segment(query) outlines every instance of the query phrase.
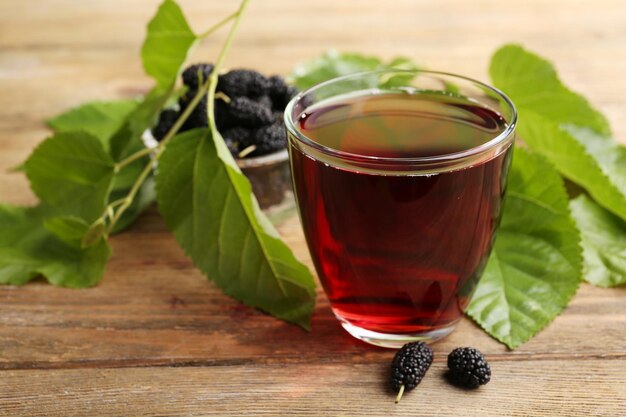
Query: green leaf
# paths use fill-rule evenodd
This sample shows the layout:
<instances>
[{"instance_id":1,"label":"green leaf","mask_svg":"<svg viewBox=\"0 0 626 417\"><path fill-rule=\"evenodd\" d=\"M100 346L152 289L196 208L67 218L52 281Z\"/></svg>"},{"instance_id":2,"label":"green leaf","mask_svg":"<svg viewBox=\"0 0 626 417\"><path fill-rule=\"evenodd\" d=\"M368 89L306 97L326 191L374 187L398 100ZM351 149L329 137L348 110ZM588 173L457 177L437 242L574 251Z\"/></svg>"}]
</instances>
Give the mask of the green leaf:
<instances>
[{"instance_id":1,"label":"green leaf","mask_svg":"<svg viewBox=\"0 0 626 417\"><path fill-rule=\"evenodd\" d=\"M177 3L172 0L165 0L160 6L156 14L149 23L147 29L147 35L141 50L141 55L145 72L156 80L158 87L165 89L169 88L175 80L181 67L185 61L191 48L195 45L197 38L191 29Z\"/></svg>"},{"instance_id":2,"label":"green leaf","mask_svg":"<svg viewBox=\"0 0 626 417\"><path fill-rule=\"evenodd\" d=\"M519 148L515 150L514 162L509 177L508 187L502 220L491 256L467 312L482 327L492 336L513 349L528 340L550 322L565 308L577 289L581 278L581 254L578 231L569 213L568 198L562 179L552 165L540 156Z\"/></svg>"},{"instance_id":3,"label":"green leaf","mask_svg":"<svg viewBox=\"0 0 626 417\"><path fill-rule=\"evenodd\" d=\"M89 224L101 216L106 205L114 174L115 165L111 158L104 150L100 141L95 137L83 132L68 132L57 134L47 139L38 146L25 163L25 170L33 191L45 203L58 209L65 215L72 215L83 219Z\"/></svg>"},{"instance_id":4,"label":"green leaf","mask_svg":"<svg viewBox=\"0 0 626 417\"><path fill-rule=\"evenodd\" d=\"M612 141L608 124L605 118L597 111L581 96L569 90L560 82L552 65L545 60L515 45L508 45L497 51L491 61L490 72L494 83L512 98L518 109L520 122L518 126L518 134L531 149L547 157L565 177L586 189L598 203L626 220L626 150Z\"/></svg>"},{"instance_id":5,"label":"green leaf","mask_svg":"<svg viewBox=\"0 0 626 417\"><path fill-rule=\"evenodd\" d=\"M393 59L388 63L384 63L380 58L353 53L341 53L334 50L330 50L320 57L299 65L294 69L290 77L290 81L301 90L307 89L319 83L341 76L361 72L387 68L408 69L417 69L415 65L409 58L403 57L398 57ZM394 78L388 81L388 86L392 86L402 82L400 85L406 85L406 78Z\"/></svg>"},{"instance_id":6,"label":"green leaf","mask_svg":"<svg viewBox=\"0 0 626 417\"><path fill-rule=\"evenodd\" d=\"M54 234L60 239L66 243L77 248L87 248L96 244L102 239L106 237L106 228L103 220L99 219L86 229L85 227L86 223L82 219L71 216L58 216L44 219L43 223L45 228Z\"/></svg>"},{"instance_id":7,"label":"green leaf","mask_svg":"<svg viewBox=\"0 0 626 417\"><path fill-rule=\"evenodd\" d=\"M33 189L42 201L57 208L60 213L81 218L90 223L103 214L105 205L126 196L146 164L152 163L150 157L141 158L118 171L115 170L114 155L119 159L144 148L141 135L150 125L158 112L162 103L168 98L169 92L151 92L127 114L120 128L118 119L114 122L118 129L111 137L101 133L107 130L96 125L90 125L86 130L100 132L100 146L94 139L95 137L83 131L77 130L76 118L83 110L66 112L75 116L63 118L64 122L59 125L60 131L57 135L43 142L24 165L24 170L29 177ZM150 178L142 187L137 197L115 225L112 233L117 233L128 227L155 200L154 181ZM121 117L121 113L117 113L108 120ZM117 145L121 145L119 153L115 151Z\"/></svg>"},{"instance_id":8,"label":"green leaf","mask_svg":"<svg viewBox=\"0 0 626 417\"><path fill-rule=\"evenodd\" d=\"M600 206L583 194L570 202L572 214L582 235L582 242L584 261L584 278L593 285L604 287L610 287L626 284L626 222Z\"/></svg>"},{"instance_id":9,"label":"green leaf","mask_svg":"<svg viewBox=\"0 0 626 417\"><path fill-rule=\"evenodd\" d=\"M116 100L118 101L96 102L90 102L65 112L47 121L48 125L57 133L76 131L85 131L100 140L106 152L109 152L109 140L117 130L121 127L128 117L137 107L139 103L137 100Z\"/></svg>"},{"instance_id":10,"label":"green leaf","mask_svg":"<svg viewBox=\"0 0 626 417\"><path fill-rule=\"evenodd\" d=\"M572 124L590 128L602 134L610 135L610 129L606 118L589 104L585 98L565 87L559 79L555 69L550 62L518 45L510 44L502 47L492 56L490 67L490 75L494 84L512 98L517 108L536 112L558 125L565 124Z\"/></svg>"},{"instance_id":11,"label":"green leaf","mask_svg":"<svg viewBox=\"0 0 626 417\"><path fill-rule=\"evenodd\" d=\"M45 227L44 223L63 235L67 238L72 235L84 235L89 228L88 224L78 219L70 225L61 226L61 222L50 219L57 215L55 210L42 206L27 208L0 205L0 277L0 284L21 285L42 274L51 283L55 285L79 288L95 285L102 277L106 263L112 252L103 238L87 249L82 249L67 243Z\"/></svg>"},{"instance_id":12,"label":"green leaf","mask_svg":"<svg viewBox=\"0 0 626 417\"><path fill-rule=\"evenodd\" d=\"M80 248L82 247L82 242L86 234L85 223L82 219L71 216L58 216L46 218L43 222L44 227L66 243L75 247Z\"/></svg>"},{"instance_id":13,"label":"green leaf","mask_svg":"<svg viewBox=\"0 0 626 417\"><path fill-rule=\"evenodd\" d=\"M83 238L80 244L81 248L87 248L92 246L98 243L101 239L106 238L106 227L105 223L103 219L99 219L90 225L88 229L84 234Z\"/></svg>"},{"instance_id":14,"label":"green leaf","mask_svg":"<svg viewBox=\"0 0 626 417\"><path fill-rule=\"evenodd\" d=\"M298 262L289 248L280 239L277 232L261 211L251 192L250 183L239 170L219 137L214 140L209 129L196 129L176 136L168 145L159 160L157 176L157 197L160 210L181 246L203 272L228 294L247 304L261 309L275 316L308 328L315 299L315 285L312 275L302 263Z\"/></svg>"},{"instance_id":15,"label":"green leaf","mask_svg":"<svg viewBox=\"0 0 626 417\"><path fill-rule=\"evenodd\" d=\"M145 148L141 137L144 131L151 126L158 113L171 94L172 90L162 91L154 88L141 102L134 102L133 108L126 113L125 119L120 121L122 114L121 109L127 110L128 105L111 103L99 103L103 105L88 105L66 113L60 117L61 123L53 123L60 131L52 140L46 141L32 154L30 163L23 165L35 191L42 200L58 209L63 214L79 217L91 222L103 214L105 205L126 196L146 165L152 162L150 157L146 156L126 166L119 171L115 171L114 162ZM155 199L154 183L150 177L146 184L142 186L137 197L115 225L112 233L117 233L128 227ZM115 125L116 131L97 124L91 124L92 119L85 117L88 123L79 130L78 118L85 113L95 112L94 108L103 112L108 111L109 116L108 121ZM102 146L98 146L90 135L84 131L98 132ZM55 187L50 187L50 181L54 181Z\"/></svg>"},{"instance_id":16,"label":"green leaf","mask_svg":"<svg viewBox=\"0 0 626 417\"><path fill-rule=\"evenodd\" d=\"M611 184L621 192L622 196L626 193L626 147L617 144L612 140L589 129L571 125L564 125L563 128L577 140L594 159L599 165L603 173L611 179Z\"/></svg>"}]
</instances>

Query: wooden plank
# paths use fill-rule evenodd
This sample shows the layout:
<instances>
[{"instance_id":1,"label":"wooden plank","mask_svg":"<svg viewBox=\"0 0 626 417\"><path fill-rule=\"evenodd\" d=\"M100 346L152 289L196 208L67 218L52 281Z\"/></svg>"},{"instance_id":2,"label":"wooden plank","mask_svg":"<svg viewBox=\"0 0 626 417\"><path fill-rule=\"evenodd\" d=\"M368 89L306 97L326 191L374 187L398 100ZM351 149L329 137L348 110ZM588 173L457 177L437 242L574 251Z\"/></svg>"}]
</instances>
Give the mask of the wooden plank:
<instances>
[{"instance_id":1,"label":"wooden plank","mask_svg":"<svg viewBox=\"0 0 626 417\"><path fill-rule=\"evenodd\" d=\"M225 296L194 268L167 232L156 212L151 210L132 231L112 239L115 254L100 285L92 289L76 290L57 288L38 283L18 288L0 286L0 368L8 369L70 367L127 366L178 363L200 364L254 362L305 362L313 364L338 361L361 362L377 361L388 352L372 348L349 337L334 318L324 297L320 294L312 332L308 333L244 306ZM459 331L435 346L442 355L459 345L474 345L493 355L513 356L519 359L530 357L589 357L626 358L626 306L623 289L600 289L585 285L566 312L535 339L511 353L468 320L462 321ZM298 256L310 263L297 218L280 227ZM306 346L307 355L301 355L301 349Z\"/></svg>"},{"instance_id":2,"label":"wooden plank","mask_svg":"<svg viewBox=\"0 0 626 417\"><path fill-rule=\"evenodd\" d=\"M450 386L444 379L445 365L442 360L434 363L421 384L396 405L387 384L388 365L392 352L388 352L378 362L370 364L319 364L315 366L294 364L217 366L212 367L21 371L5 371L0 379L0 416L76 417L111 416L341 416L443 416L456 415L472 417L507 416L557 416L561 417L626 416L626 360L551 360L516 362L492 362L493 378L489 384L474 391L467 391ZM308 355L303 345L301 355Z\"/></svg>"}]
</instances>

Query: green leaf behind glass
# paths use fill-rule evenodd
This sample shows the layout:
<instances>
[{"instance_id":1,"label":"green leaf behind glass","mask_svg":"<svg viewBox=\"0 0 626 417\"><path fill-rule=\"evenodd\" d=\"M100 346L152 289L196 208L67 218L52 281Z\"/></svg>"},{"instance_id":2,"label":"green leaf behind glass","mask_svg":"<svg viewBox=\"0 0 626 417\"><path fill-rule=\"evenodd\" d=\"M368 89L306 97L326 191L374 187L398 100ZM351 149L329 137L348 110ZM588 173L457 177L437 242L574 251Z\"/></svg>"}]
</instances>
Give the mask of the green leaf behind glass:
<instances>
[{"instance_id":1,"label":"green leaf behind glass","mask_svg":"<svg viewBox=\"0 0 626 417\"><path fill-rule=\"evenodd\" d=\"M15 207L0 205L0 277L0 284L21 285L42 274L52 284L77 288L95 285L102 277L106 263L111 253L109 246L102 238L86 249L81 249L74 244L66 243L67 239L86 234L90 225L77 218L70 224L53 220L57 213L52 209L41 206L30 208ZM58 233L63 234L66 240L61 239L54 233L44 226L46 222Z\"/></svg>"},{"instance_id":2,"label":"green leaf behind glass","mask_svg":"<svg viewBox=\"0 0 626 417\"><path fill-rule=\"evenodd\" d=\"M306 267L296 259L289 248L280 239L276 231L261 211L251 192L250 183L238 169L227 151L218 151L222 138L213 139L209 129L197 129L176 136L168 145L159 160L157 179L157 197L160 210L181 246L199 268L226 293L251 306L259 308L275 316L308 328L315 299L315 284L312 276Z\"/></svg>"},{"instance_id":3,"label":"green leaf behind glass","mask_svg":"<svg viewBox=\"0 0 626 417\"><path fill-rule=\"evenodd\" d=\"M386 63L377 57L363 55L355 53L342 53L332 50L330 50L320 57L299 65L295 68L290 76L290 81L301 90L309 88L319 83L341 76L361 72L387 68L408 69L417 69L410 59L403 57L397 57ZM406 78L393 78L387 81L389 86L393 86L397 82L402 81L402 86L406 82Z\"/></svg>"},{"instance_id":4,"label":"green leaf behind glass","mask_svg":"<svg viewBox=\"0 0 626 417\"><path fill-rule=\"evenodd\" d=\"M165 0L160 6L156 14L149 23L147 29L147 36L142 47L141 55L145 72L155 79L158 87L165 89L169 88L187 57L189 51L198 39L191 29L177 3L172 0Z\"/></svg>"},{"instance_id":5,"label":"green leaf behind glass","mask_svg":"<svg viewBox=\"0 0 626 417\"><path fill-rule=\"evenodd\" d=\"M583 194L570 202L571 211L577 225L581 232L584 261L584 278L593 285L604 287L609 287L626 284L626 222L600 206Z\"/></svg>"},{"instance_id":6,"label":"green leaf behind glass","mask_svg":"<svg viewBox=\"0 0 626 417\"><path fill-rule=\"evenodd\" d=\"M598 203L626 220L626 169L624 165L626 158L626 149L614 143L610 136L610 130L606 119L581 96L569 90L560 82L552 65L547 61L517 45L507 45L497 51L491 61L490 72L494 84L510 96L518 108L519 116L518 134L528 145L531 149L547 157L565 177L585 188Z\"/></svg>"},{"instance_id":7,"label":"green leaf behind glass","mask_svg":"<svg viewBox=\"0 0 626 417\"><path fill-rule=\"evenodd\" d=\"M76 131L84 131L101 140L103 146L106 152L109 152L110 148L109 142L114 133L121 127L128 117L137 107L139 103L137 100L118 100L114 101L100 101L87 103L47 120L48 125L57 133Z\"/></svg>"},{"instance_id":8,"label":"green leaf behind glass","mask_svg":"<svg viewBox=\"0 0 626 417\"><path fill-rule=\"evenodd\" d=\"M468 314L491 335L512 349L528 340L557 316L566 306L578 288L581 277L581 254L578 231L570 215L568 207L568 197L561 177L548 161L519 147L516 151L509 177L508 187L502 220L492 254L469 307Z\"/></svg>"},{"instance_id":9,"label":"green leaf behind glass","mask_svg":"<svg viewBox=\"0 0 626 417\"><path fill-rule=\"evenodd\" d=\"M518 108L536 112L558 125L565 124L573 124L590 128L605 135L610 135L610 129L606 118L594 108L590 104L584 97L570 90L559 80L556 70L550 62L518 45L509 44L502 47L493 55L489 69L491 78L495 85L511 97Z\"/></svg>"},{"instance_id":10,"label":"green leaf behind glass","mask_svg":"<svg viewBox=\"0 0 626 417\"><path fill-rule=\"evenodd\" d=\"M115 164L109 155L105 152L99 139L85 132L68 132L57 134L47 139L38 146L25 163L25 171L32 189L42 202L56 208L65 215L72 215L83 219L89 224L102 215L106 205L115 170Z\"/></svg>"}]
</instances>

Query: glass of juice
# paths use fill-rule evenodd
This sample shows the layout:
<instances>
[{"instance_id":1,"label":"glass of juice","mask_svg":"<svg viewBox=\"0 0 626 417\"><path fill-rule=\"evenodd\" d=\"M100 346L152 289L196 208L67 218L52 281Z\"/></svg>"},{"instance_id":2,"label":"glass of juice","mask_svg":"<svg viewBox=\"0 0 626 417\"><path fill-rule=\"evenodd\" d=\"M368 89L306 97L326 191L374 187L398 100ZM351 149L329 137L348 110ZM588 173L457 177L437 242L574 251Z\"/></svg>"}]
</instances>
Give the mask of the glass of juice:
<instances>
[{"instance_id":1,"label":"glass of juice","mask_svg":"<svg viewBox=\"0 0 626 417\"><path fill-rule=\"evenodd\" d=\"M511 101L500 91L483 83L452 74L424 71L383 70L346 76L322 83L298 95L288 105L285 115L294 188L301 221L314 265L334 313L346 330L354 337L379 346L398 347L410 341L434 341L449 334L463 315L489 256L499 222L513 147L516 111Z\"/></svg>"}]
</instances>

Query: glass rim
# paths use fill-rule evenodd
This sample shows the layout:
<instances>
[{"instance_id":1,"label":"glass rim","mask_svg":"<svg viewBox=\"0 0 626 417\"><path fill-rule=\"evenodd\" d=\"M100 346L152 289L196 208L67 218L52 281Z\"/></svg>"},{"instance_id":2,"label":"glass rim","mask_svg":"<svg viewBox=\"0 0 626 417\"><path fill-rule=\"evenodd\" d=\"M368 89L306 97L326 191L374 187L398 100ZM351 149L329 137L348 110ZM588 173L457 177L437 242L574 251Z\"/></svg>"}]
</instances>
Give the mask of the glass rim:
<instances>
[{"instance_id":1,"label":"glass rim","mask_svg":"<svg viewBox=\"0 0 626 417\"><path fill-rule=\"evenodd\" d=\"M469 77L443 71L423 70L411 70L387 68L378 70L359 72L334 78L317 84L300 92L288 102L284 112L284 122L288 131L300 142L315 149L324 154L342 159L368 161L373 163L404 164L427 164L441 162L450 162L480 155L494 148L513 136L517 124L518 116L517 109L509 97L497 88ZM308 94L324 87L346 80L385 73L426 74L424 75L449 77L466 81L484 88L494 93L504 101L508 107L511 115L504 130L490 140L479 145L462 151L432 156L416 157L386 157L360 154L343 151L323 145L306 136L296 127L292 115L295 105Z\"/></svg>"}]
</instances>

